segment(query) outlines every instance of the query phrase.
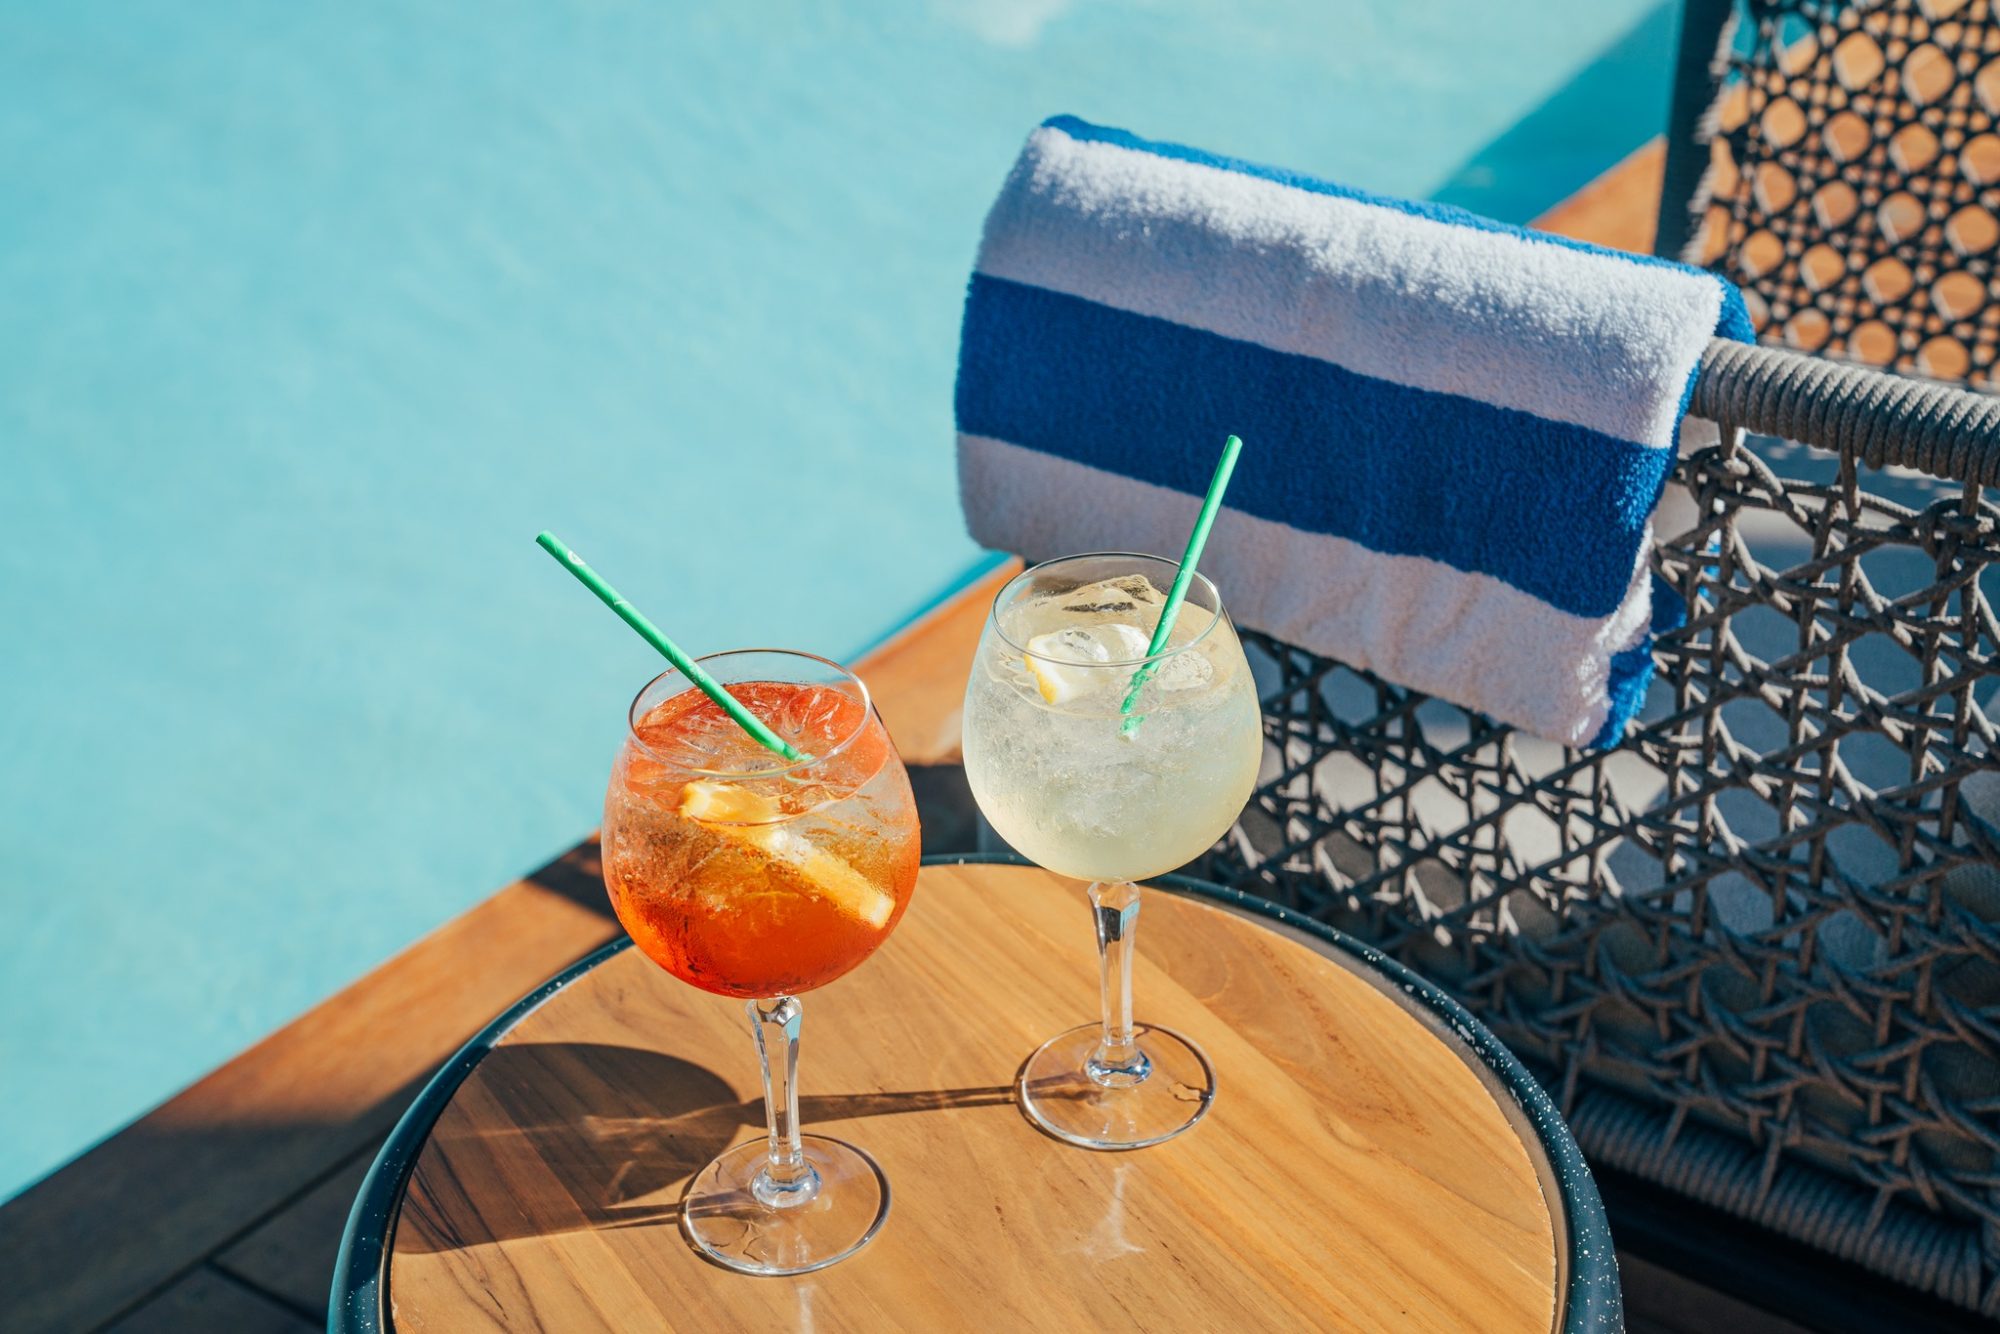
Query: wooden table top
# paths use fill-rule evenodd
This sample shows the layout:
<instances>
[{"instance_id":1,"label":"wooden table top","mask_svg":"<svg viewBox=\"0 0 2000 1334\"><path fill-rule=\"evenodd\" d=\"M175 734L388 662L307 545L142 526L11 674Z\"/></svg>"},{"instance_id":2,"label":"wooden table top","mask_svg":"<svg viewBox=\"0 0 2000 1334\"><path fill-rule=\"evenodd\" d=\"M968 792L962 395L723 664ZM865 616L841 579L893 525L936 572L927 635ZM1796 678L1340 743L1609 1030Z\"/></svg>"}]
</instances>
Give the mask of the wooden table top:
<instances>
[{"instance_id":1,"label":"wooden table top","mask_svg":"<svg viewBox=\"0 0 2000 1334\"><path fill-rule=\"evenodd\" d=\"M1096 1014L1096 975L1088 909L1076 884L1020 865L927 866L900 930L868 964L807 998L800 1081L805 1127L865 1146L890 1176L894 1205L881 1235L854 1259L800 1278L747 1278L702 1261L677 1230L678 1201L689 1176L716 1153L763 1130L754 1054L740 1004L689 988L631 949L607 958L522 1018L470 1070L430 1129L395 1221L386 1298L398 1331L795 1328L815 1330L1333 1327L1388 1330L1546 1331L1560 1324L1566 1236L1547 1161L1520 1108L1446 1027L1361 962L1309 937L1182 895L1149 890L1138 936L1138 1017L1179 1030L1206 1048L1219 1077L1213 1112L1187 1136L1131 1154L1083 1152L1038 1133L1011 1104L1017 1067L1045 1037Z\"/></svg>"}]
</instances>

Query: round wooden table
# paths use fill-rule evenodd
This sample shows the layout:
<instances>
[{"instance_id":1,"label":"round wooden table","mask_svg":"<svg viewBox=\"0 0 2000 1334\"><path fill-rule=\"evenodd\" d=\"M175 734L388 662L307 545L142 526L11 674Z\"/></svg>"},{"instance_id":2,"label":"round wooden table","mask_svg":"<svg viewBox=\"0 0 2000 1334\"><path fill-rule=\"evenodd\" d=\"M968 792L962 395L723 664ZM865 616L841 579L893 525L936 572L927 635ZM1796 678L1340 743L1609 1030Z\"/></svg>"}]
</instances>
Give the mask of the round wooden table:
<instances>
[{"instance_id":1,"label":"round wooden table","mask_svg":"<svg viewBox=\"0 0 2000 1334\"><path fill-rule=\"evenodd\" d=\"M1138 936L1139 1019L1177 1029L1204 1047L1217 1070L1217 1097L1204 1123L1169 1143L1125 1154L1081 1151L1039 1133L1013 1106L1016 1070L1049 1034L1095 1015L1097 983L1088 909L1078 885L1020 864L960 860L927 864L905 920L877 955L847 977L807 996L800 1082L805 1126L865 1146L892 1180L892 1209L881 1234L852 1260L796 1279L743 1277L702 1260L676 1226L687 1179L722 1148L763 1133L759 1083L741 1005L683 985L620 940L522 999L439 1073L391 1136L355 1204L335 1279L332 1328L357 1331L1006 1328L1012 1330L1290 1328L1520 1332L1617 1328L1619 1292L1601 1205L1568 1131L1526 1071L1461 1007L1391 961L1315 923L1216 886L1168 878L1147 895Z\"/></svg>"}]
</instances>

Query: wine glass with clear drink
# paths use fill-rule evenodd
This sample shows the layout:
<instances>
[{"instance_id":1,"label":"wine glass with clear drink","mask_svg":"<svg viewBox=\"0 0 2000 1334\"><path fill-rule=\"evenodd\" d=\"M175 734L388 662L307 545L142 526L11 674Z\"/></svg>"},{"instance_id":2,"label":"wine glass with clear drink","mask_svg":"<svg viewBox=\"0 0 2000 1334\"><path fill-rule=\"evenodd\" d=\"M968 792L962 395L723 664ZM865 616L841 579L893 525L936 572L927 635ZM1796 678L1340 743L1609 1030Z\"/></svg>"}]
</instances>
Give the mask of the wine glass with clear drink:
<instances>
[{"instance_id":1,"label":"wine glass with clear drink","mask_svg":"<svg viewBox=\"0 0 2000 1334\"><path fill-rule=\"evenodd\" d=\"M1261 724L1253 678L1213 583L1195 573L1162 653L1147 652L1179 565L1170 560L1125 552L1072 556L1035 566L1010 581L995 599L969 679L964 714L964 767L981 811L998 835L1041 867L1086 881L1097 928L1102 988L1102 1021L1061 1033L1037 1050L1023 1068L1018 1091L1026 1114L1053 1136L1092 1149L1129 1149L1161 1142L1190 1128L1208 1110L1215 1078L1205 1055L1183 1036L1133 1019L1132 974L1141 880L1179 867L1205 852L1234 822L1254 787L1262 751Z\"/></svg>"},{"instance_id":2,"label":"wine glass with clear drink","mask_svg":"<svg viewBox=\"0 0 2000 1334\"><path fill-rule=\"evenodd\" d=\"M635 699L607 793L602 837L605 880L617 916L641 951L676 977L711 993L745 1000L763 1079L768 1134L726 1151L696 1175L684 1196L681 1225L695 1247L725 1267L756 1274L794 1274L824 1268L867 1244L886 1217L890 1189L876 1161L852 1144L800 1132L796 1082L803 994L860 965L893 931L913 892L920 856L918 821L908 778L860 679L836 664L804 653L753 649L701 658L699 664L806 759L793 763L764 748L677 670L656 677Z\"/></svg>"}]
</instances>

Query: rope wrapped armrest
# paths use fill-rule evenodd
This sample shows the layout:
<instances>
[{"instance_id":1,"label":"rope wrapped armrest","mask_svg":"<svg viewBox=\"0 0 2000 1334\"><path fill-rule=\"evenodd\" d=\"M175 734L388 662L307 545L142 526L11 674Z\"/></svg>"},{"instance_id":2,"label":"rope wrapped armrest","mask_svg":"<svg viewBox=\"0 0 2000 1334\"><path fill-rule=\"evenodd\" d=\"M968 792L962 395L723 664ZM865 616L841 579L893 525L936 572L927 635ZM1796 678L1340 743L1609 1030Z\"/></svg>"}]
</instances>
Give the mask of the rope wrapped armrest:
<instances>
[{"instance_id":1,"label":"rope wrapped armrest","mask_svg":"<svg viewBox=\"0 0 2000 1334\"><path fill-rule=\"evenodd\" d=\"M1901 464L1949 481L2000 486L2000 399L1947 385L1836 362L1783 349L1715 339L1702 355L1690 406L1692 414L1852 456L1872 468Z\"/></svg>"}]
</instances>

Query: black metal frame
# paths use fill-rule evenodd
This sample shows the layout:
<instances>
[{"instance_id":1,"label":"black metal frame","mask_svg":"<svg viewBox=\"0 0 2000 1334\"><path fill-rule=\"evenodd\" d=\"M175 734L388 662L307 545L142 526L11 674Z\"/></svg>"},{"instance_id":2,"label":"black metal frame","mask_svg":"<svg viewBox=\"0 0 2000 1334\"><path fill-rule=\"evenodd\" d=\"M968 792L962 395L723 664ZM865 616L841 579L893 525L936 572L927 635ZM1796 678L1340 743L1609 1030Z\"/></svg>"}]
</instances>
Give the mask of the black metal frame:
<instances>
[{"instance_id":1,"label":"black metal frame","mask_svg":"<svg viewBox=\"0 0 2000 1334\"><path fill-rule=\"evenodd\" d=\"M1385 993L1408 1008L1420 1010L1457 1036L1519 1105L1554 1174L1568 1249L1561 1327L1566 1334L1622 1329L1622 1305L1613 1247L1600 1195L1576 1142L1541 1084L1476 1018L1440 988L1370 946L1268 900L1191 877L1168 874L1146 884L1214 902L1238 912L1272 921L1321 941L1389 981ZM467 1043L428 1082L389 1135L363 1183L343 1233L329 1301L329 1334L384 1334L392 1329L388 1285L395 1222L412 1172L432 1128L466 1077L509 1031L560 991L633 944L623 937L587 955L515 1003ZM1027 864L1022 858L1004 854L943 854L924 858L925 865Z\"/></svg>"}]
</instances>

